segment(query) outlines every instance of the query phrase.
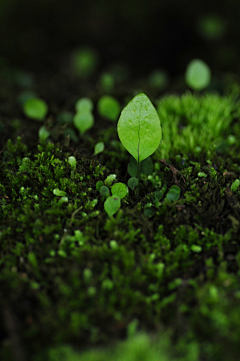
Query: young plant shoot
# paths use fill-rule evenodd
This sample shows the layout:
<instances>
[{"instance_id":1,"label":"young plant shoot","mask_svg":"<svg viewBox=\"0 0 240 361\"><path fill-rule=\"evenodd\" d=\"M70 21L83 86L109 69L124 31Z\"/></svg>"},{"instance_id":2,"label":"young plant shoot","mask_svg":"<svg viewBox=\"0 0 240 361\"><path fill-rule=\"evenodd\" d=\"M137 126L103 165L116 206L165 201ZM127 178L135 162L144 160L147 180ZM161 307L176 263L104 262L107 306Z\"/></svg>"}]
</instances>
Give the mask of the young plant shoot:
<instances>
[{"instance_id":1,"label":"young plant shoot","mask_svg":"<svg viewBox=\"0 0 240 361\"><path fill-rule=\"evenodd\" d=\"M145 94L141 93L133 98L122 111L117 126L118 135L122 144L127 150L137 161L137 179L139 175L139 163L155 152L159 145L162 138L162 131L159 117L156 110L150 100Z\"/></svg>"}]
</instances>

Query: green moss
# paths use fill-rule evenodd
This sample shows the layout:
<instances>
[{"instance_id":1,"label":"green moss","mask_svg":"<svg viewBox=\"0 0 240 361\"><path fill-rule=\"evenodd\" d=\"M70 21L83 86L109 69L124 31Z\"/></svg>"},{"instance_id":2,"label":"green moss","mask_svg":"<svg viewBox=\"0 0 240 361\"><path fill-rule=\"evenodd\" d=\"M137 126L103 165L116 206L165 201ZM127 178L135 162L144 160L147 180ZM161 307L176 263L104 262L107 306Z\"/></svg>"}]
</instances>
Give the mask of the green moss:
<instances>
[{"instance_id":1,"label":"green moss","mask_svg":"<svg viewBox=\"0 0 240 361\"><path fill-rule=\"evenodd\" d=\"M37 146L25 141L14 133L13 140L5 141L1 150L0 185L0 297L2 334L1 359L12 360L11 351L13 344L9 327L9 318L13 320L20 348L33 361L50 360L101 359L118 360L140 358L149 361L161 358L165 360L237 360L240 333L239 324L239 289L240 265L239 232L240 212L239 207L240 191L237 185L240 174L239 161L239 128L236 124L238 102L232 96L206 95L199 97L187 94L180 97L170 96L162 98L158 108L163 128L163 142L150 162L152 167L142 167L139 182L121 201L121 207L111 219L104 210L104 198L100 192L102 185L127 184L129 156L118 141L115 127L93 129L93 134L74 143L68 138L62 138L61 124L57 122L55 132L51 131L50 139ZM99 139L104 140L107 149L93 158L92 149ZM158 160L166 157L172 168ZM69 157L75 157L74 168L69 163ZM174 173L177 169L181 173L176 175L178 184L175 184ZM176 193L168 200L171 190ZM103 346L112 346L105 350Z\"/></svg>"}]
</instances>

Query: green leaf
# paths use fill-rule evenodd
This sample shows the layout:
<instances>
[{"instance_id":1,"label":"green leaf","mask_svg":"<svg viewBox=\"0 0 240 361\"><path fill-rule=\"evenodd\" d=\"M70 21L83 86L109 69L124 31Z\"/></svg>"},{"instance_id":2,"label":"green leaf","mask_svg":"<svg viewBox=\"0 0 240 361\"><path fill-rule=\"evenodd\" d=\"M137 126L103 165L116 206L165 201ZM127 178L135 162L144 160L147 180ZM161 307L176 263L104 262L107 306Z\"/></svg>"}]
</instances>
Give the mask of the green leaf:
<instances>
[{"instance_id":1,"label":"green leaf","mask_svg":"<svg viewBox=\"0 0 240 361\"><path fill-rule=\"evenodd\" d=\"M93 104L92 100L86 97L82 98L77 101L75 106L76 112L91 112L93 109Z\"/></svg>"},{"instance_id":2,"label":"green leaf","mask_svg":"<svg viewBox=\"0 0 240 361\"><path fill-rule=\"evenodd\" d=\"M112 174L108 175L108 176L104 181L105 185L107 186L111 186L112 183L115 179L116 181L116 175L115 174Z\"/></svg>"},{"instance_id":3,"label":"green leaf","mask_svg":"<svg viewBox=\"0 0 240 361\"><path fill-rule=\"evenodd\" d=\"M44 120L45 117L48 111L48 107L45 101L41 99L37 98L30 98L24 103L23 108L23 110L26 116L33 119L40 120Z\"/></svg>"},{"instance_id":4,"label":"green leaf","mask_svg":"<svg viewBox=\"0 0 240 361\"><path fill-rule=\"evenodd\" d=\"M73 119L74 124L81 134L83 134L94 125L94 120L93 115L89 112L84 112L82 113L76 113Z\"/></svg>"},{"instance_id":5,"label":"green leaf","mask_svg":"<svg viewBox=\"0 0 240 361\"><path fill-rule=\"evenodd\" d=\"M211 78L211 72L207 64L205 64L202 60L198 59L194 59L196 60L193 60L188 64L185 76L185 78L187 85L193 89L197 90L201 90L209 85Z\"/></svg>"},{"instance_id":6,"label":"green leaf","mask_svg":"<svg viewBox=\"0 0 240 361\"><path fill-rule=\"evenodd\" d=\"M101 186L105 185L103 183L103 181L98 181L96 184L96 188L99 192L101 187Z\"/></svg>"},{"instance_id":7,"label":"green leaf","mask_svg":"<svg viewBox=\"0 0 240 361\"><path fill-rule=\"evenodd\" d=\"M234 192L236 191L240 184L240 180L238 179L237 179L232 183L231 187L231 191Z\"/></svg>"},{"instance_id":8,"label":"green leaf","mask_svg":"<svg viewBox=\"0 0 240 361\"><path fill-rule=\"evenodd\" d=\"M134 189L138 184L138 179L135 177L133 177L129 179L128 181L128 185L133 191Z\"/></svg>"},{"instance_id":9,"label":"green leaf","mask_svg":"<svg viewBox=\"0 0 240 361\"><path fill-rule=\"evenodd\" d=\"M94 156L100 153L104 150L104 144L103 142L99 142L95 145L94 150L94 154L93 154Z\"/></svg>"},{"instance_id":10,"label":"green leaf","mask_svg":"<svg viewBox=\"0 0 240 361\"><path fill-rule=\"evenodd\" d=\"M108 197L110 193L109 188L108 187L103 185L102 187L101 185L100 192L101 196Z\"/></svg>"},{"instance_id":11,"label":"green leaf","mask_svg":"<svg viewBox=\"0 0 240 361\"><path fill-rule=\"evenodd\" d=\"M44 126L40 127L40 128L38 132L38 135L41 140L46 140L50 135L50 133L45 126Z\"/></svg>"},{"instance_id":12,"label":"green leaf","mask_svg":"<svg viewBox=\"0 0 240 361\"><path fill-rule=\"evenodd\" d=\"M149 99L145 94L141 93L132 99L122 111L119 119L117 129L120 140L124 146L128 151L136 160L139 163L151 155L158 147L162 138L162 132L159 117L153 105Z\"/></svg>"},{"instance_id":13,"label":"green leaf","mask_svg":"<svg viewBox=\"0 0 240 361\"><path fill-rule=\"evenodd\" d=\"M181 189L178 186L174 185L170 187L170 189L166 195L166 197L169 201L173 202L178 200L180 196Z\"/></svg>"},{"instance_id":14,"label":"green leaf","mask_svg":"<svg viewBox=\"0 0 240 361\"><path fill-rule=\"evenodd\" d=\"M101 97L97 105L99 114L103 117L107 119L112 121L116 121L119 115L120 111L120 105L118 101L112 97L106 95Z\"/></svg>"},{"instance_id":15,"label":"green leaf","mask_svg":"<svg viewBox=\"0 0 240 361\"><path fill-rule=\"evenodd\" d=\"M120 183L115 183L111 188L112 195L116 195L121 199L125 197L128 193L128 188L126 184L119 182Z\"/></svg>"},{"instance_id":16,"label":"green leaf","mask_svg":"<svg viewBox=\"0 0 240 361\"><path fill-rule=\"evenodd\" d=\"M106 212L110 217L114 215L119 209L121 206L120 198L118 196L114 195L115 196L108 197L104 203L104 208Z\"/></svg>"}]
</instances>

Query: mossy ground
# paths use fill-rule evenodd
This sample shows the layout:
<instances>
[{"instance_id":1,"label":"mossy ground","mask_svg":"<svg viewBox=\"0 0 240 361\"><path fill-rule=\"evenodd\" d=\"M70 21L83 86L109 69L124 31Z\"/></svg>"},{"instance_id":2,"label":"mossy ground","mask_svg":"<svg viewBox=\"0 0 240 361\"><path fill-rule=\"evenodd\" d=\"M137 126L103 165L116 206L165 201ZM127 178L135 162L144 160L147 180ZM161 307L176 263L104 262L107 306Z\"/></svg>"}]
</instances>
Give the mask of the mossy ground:
<instances>
[{"instance_id":1,"label":"mossy ground","mask_svg":"<svg viewBox=\"0 0 240 361\"><path fill-rule=\"evenodd\" d=\"M116 182L126 183L130 177L128 173L129 155L119 142L115 123L105 120L94 110L95 126L83 136L79 136L72 123L61 122L59 114L66 111L74 113L74 104L80 97L89 96L95 104L104 91L100 88L94 88L93 83L71 78L65 75L33 79L6 69L2 74L0 129L1 133L0 158L0 237L1 261L0 288L1 360L78 360L80 352L85 351L82 360L207 360L239 360L240 319L240 255L239 232L240 212L238 182L233 183L240 175L239 148L240 131L239 124L239 92L236 84L220 94L218 90L203 94L176 94L177 88L169 88L165 93L152 89L143 82L118 84L112 94L124 106L138 88L147 93L158 109L163 129L162 143L141 175L138 187L122 200L121 209L111 219L104 210L104 199L96 188L96 182L105 180L109 174L116 174ZM24 90L33 91L47 102L50 110L44 124L50 132L50 137L45 143L38 140L38 129L43 124L25 117L19 104L19 94ZM179 200L169 201L165 195L175 182L171 169L159 160L164 158L178 170L177 181L181 191ZM94 145L99 141L105 142L105 151L93 158ZM77 166L73 173L68 160L68 156L76 156ZM165 193L160 201L155 200L154 193L164 189ZM65 198L54 194L55 189L65 192ZM129 338L122 345L116 342Z\"/></svg>"}]
</instances>

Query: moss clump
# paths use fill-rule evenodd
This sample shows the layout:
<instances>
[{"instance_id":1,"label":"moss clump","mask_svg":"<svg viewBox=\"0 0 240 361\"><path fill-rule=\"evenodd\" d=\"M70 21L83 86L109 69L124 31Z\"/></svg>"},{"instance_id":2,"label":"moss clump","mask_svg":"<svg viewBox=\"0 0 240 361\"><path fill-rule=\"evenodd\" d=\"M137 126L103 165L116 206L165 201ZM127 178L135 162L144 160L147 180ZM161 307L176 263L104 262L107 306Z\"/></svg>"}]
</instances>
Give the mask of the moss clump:
<instances>
[{"instance_id":1,"label":"moss clump","mask_svg":"<svg viewBox=\"0 0 240 361\"><path fill-rule=\"evenodd\" d=\"M0 247L1 257L0 289L1 359L12 360L11 350L15 349L27 359L36 361L60 359L75 360L85 348L102 347L82 355L83 360L107 359L122 360L119 351L123 346L125 357L139 357L138 348L142 347L142 357L148 361L159 359L159 352L167 360L237 360L240 333L239 312L239 290L240 264L239 229L240 215L239 204L240 192L236 182L240 177L239 158L239 127L236 121L238 101L232 96L205 95L198 97L188 94L181 97L164 97L159 104L159 112L163 126L164 143L159 149L159 155L168 157L167 162L159 162L158 154L154 154L149 167L142 167L138 185L121 200L121 207L114 217L108 217L104 209L105 199L97 188L111 178L111 184L127 183L128 155L117 140L116 127L111 126L105 131L101 127L77 144L69 137L63 137L62 124L53 125L46 119L51 137L37 146L27 144L18 136L19 128L15 131L13 139L3 143L1 151L0 186ZM103 140L107 150L92 158L94 144ZM106 351L102 348L129 336L127 343ZM69 161L71 155L77 160L73 170ZM153 348L151 342L158 343L160 338L160 350Z\"/></svg>"}]
</instances>

